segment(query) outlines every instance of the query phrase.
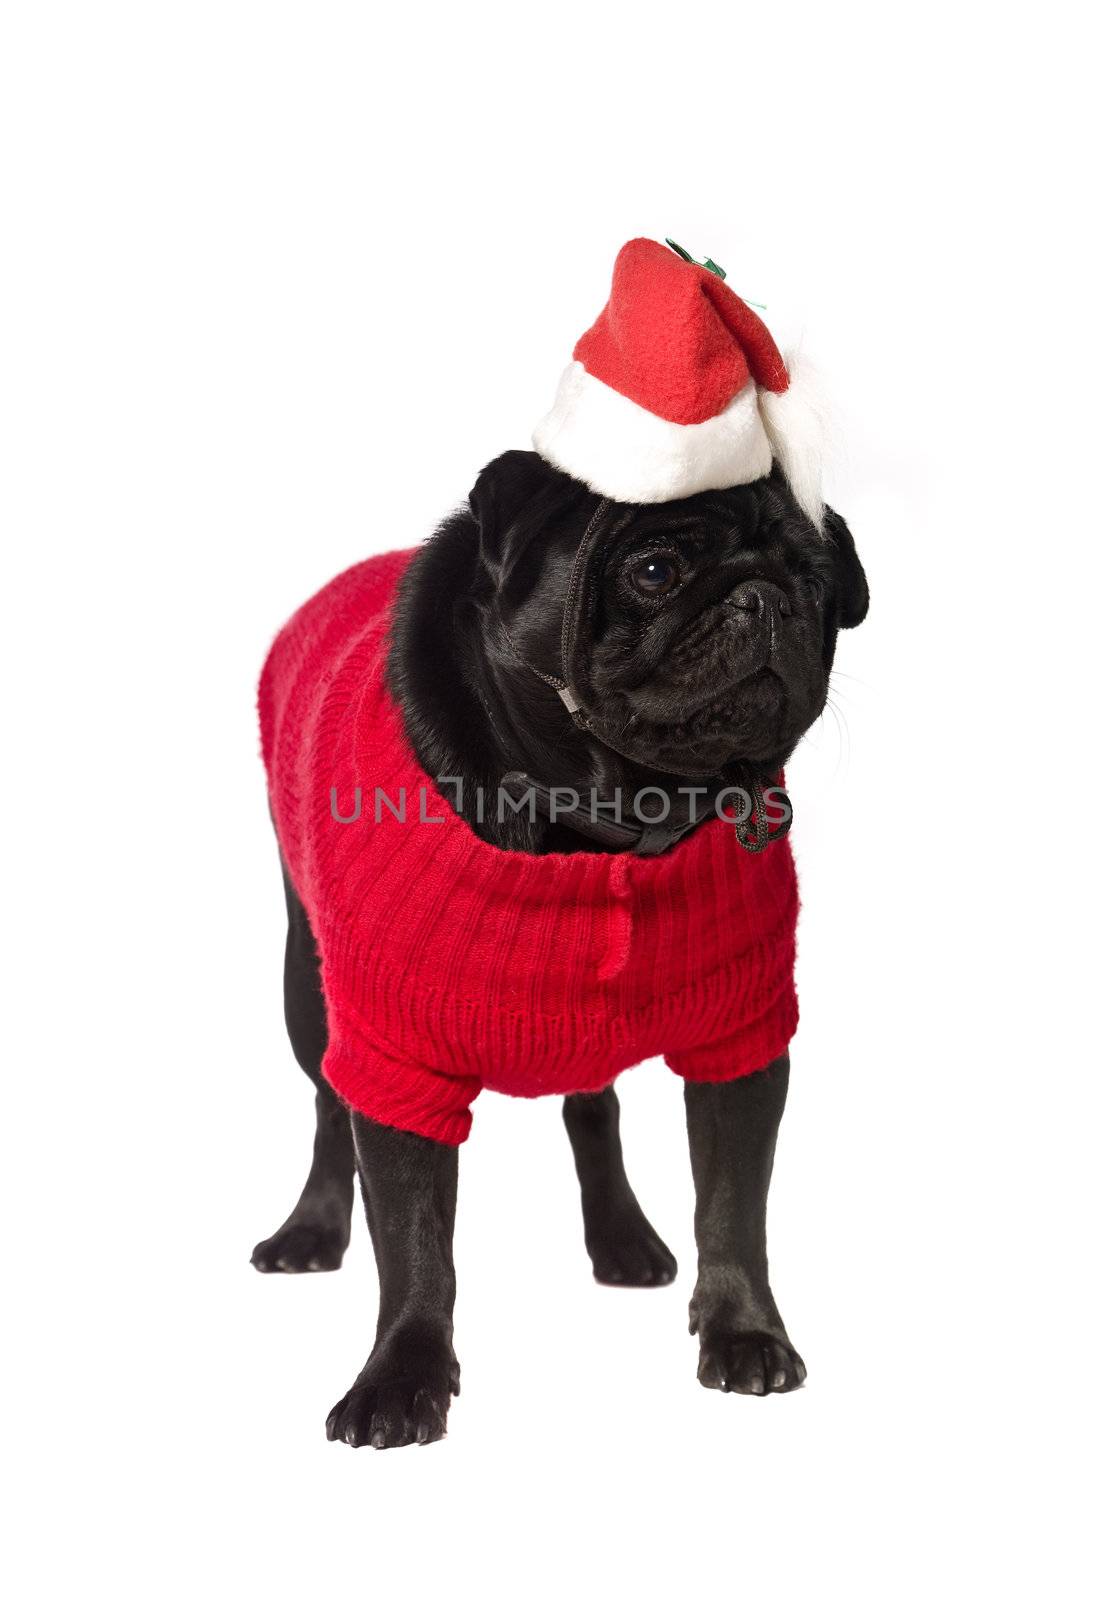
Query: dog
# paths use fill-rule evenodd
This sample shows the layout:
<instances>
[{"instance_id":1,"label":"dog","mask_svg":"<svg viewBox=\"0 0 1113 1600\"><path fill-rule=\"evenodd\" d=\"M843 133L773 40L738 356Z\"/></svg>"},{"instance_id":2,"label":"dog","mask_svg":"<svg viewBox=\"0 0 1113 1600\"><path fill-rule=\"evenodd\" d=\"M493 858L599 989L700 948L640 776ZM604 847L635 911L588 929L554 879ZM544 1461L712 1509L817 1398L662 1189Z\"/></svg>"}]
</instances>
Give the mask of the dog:
<instances>
[{"instance_id":1,"label":"dog","mask_svg":"<svg viewBox=\"0 0 1113 1600\"><path fill-rule=\"evenodd\" d=\"M377 1449L440 1439L460 1375L453 1348L453 1238L459 1144L479 1080L505 1086L475 1063L484 1036L461 1032L460 1061L425 1062L420 1077L392 1037L370 1036L400 977L393 928L423 927L506 989L519 955L491 935L481 890L430 892L422 908L421 874L439 852L475 850L497 885L502 862L529 886L532 872L573 875L587 899L568 913L582 918L589 1003L642 979L639 908L659 892L668 915L699 916L699 939L728 939L733 916L675 899L676 865L714 849L716 873L771 872L750 897L760 914L763 883L782 895L776 928L754 925L761 949L779 951L768 982L777 1004L731 1028L740 1053L732 1066L655 1005L650 974L645 1009L599 1023L597 1059L562 1100L580 1190L586 1248L600 1282L648 1287L673 1281L677 1263L642 1211L624 1172L614 1069L670 1048L639 1016L676 1035L695 1187L698 1276L689 1307L702 1385L743 1394L787 1393L803 1383L806 1370L772 1297L766 1263L765 1202L788 1081L794 888L779 785L785 761L824 708L838 631L861 623L870 604L867 582L846 522L831 509L807 516L778 465L753 481L656 503L611 501L534 451L510 451L484 468L467 503L404 562L339 579L297 635L281 636L260 699L289 916L285 966L285 1012L295 1057L316 1087L316 1133L309 1176L292 1214L251 1256L260 1273L336 1269L349 1241L354 1176L358 1172L380 1276L378 1327L369 1360L326 1419L327 1438ZM356 769L333 773L299 731L310 712L347 753L371 663L379 660L405 772L428 783L431 827L398 823L399 795L375 796L383 820L354 827ZM405 837L418 839L395 901L383 910L353 972L370 1019L330 994L344 956L338 896L365 929ZM310 655L355 626L370 593L386 602L386 629L363 657L345 645L323 673ZM308 856L293 847L296 819L343 859L345 876L318 873L307 905ZM372 1099L358 1106L353 1050L376 1059ZM545 1041L536 1039L536 1074L514 1092L552 1092ZM556 981L527 965L523 984ZM516 889L504 915L526 916ZM534 1072L528 1040L516 1070ZM732 788L734 810L718 804L723 785ZM614 887L613 907L589 898ZM558 966L569 941L552 945ZM670 959L663 935L655 961Z\"/></svg>"}]
</instances>

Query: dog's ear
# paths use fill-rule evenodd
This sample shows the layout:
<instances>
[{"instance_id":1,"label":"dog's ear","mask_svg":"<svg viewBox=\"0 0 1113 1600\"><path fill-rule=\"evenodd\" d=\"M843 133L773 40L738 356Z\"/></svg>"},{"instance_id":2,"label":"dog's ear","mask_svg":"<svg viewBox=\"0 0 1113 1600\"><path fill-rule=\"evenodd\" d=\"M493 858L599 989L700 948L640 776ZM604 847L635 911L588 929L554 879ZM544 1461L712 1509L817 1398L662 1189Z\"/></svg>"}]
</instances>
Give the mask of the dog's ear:
<instances>
[{"instance_id":1,"label":"dog's ear","mask_svg":"<svg viewBox=\"0 0 1113 1600\"><path fill-rule=\"evenodd\" d=\"M534 451L510 450L494 459L482 469L469 496L469 505L480 532L480 553L487 567L494 575L502 571L508 555L507 535L526 508L560 475Z\"/></svg>"},{"instance_id":2,"label":"dog's ear","mask_svg":"<svg viewBox=\"0 0 1113 1600\"><path fill-rule=\"evenodd\" d=\"M869 589L863 567L857 554L853 537L844 518L830 507L825 507L824 533L834 546L835 556L837 623L840 629L857 627L864 619L869 609Z\"/></svg>"}]
</instances>

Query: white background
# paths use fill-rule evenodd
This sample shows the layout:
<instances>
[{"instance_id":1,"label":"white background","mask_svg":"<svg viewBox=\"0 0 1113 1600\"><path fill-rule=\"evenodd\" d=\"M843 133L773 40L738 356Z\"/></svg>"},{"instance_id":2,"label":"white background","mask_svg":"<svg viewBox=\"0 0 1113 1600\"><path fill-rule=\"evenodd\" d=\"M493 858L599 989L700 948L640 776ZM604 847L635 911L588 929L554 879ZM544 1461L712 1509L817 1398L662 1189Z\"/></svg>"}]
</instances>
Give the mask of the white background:
<instances>
[{"instance_id":1,"label":"white background","mask_svg":"<svg viewBox=\"0 0 1113 1600\"><path fill-rule=\"evenodd\" d=\"M6 740L5 1281L16 1594L465 1593L1098 1594L1097 1518L1105 1512L1108 1239L1099 1194L1108 1143L1104 644L1110 608L1103 58L1084 6L434 6L57 3L5 7L0 53ZM281 1018L282 899L255 744L254 679L272 632L317 585L363 554L417 542L499 450L525 444L628 236L668 234L721 262L787 346L803 336L842 413L828 493L855 530L874 593L869 622L841 643L833 704L790 770L805 907L799 969L803 1014L770 1216L774 1286L812 1375L802 1393L759 1401L699 1389L684 1308L695 1270L680 1086L658 1062L622 1083L629 1166L647 1212L681 1259L679 1283L649 1294L592 1285L557 1104L484 1099L461 1162L457 1341L464 1381L445 1444L378 1455L325 1443L323 1419L367 1355L376 1293L362 1224L339 1275L261 1279L247 1257L293 1203L308 1159L312 1095L289 1055Z\"/></svg>"}]
</instances>

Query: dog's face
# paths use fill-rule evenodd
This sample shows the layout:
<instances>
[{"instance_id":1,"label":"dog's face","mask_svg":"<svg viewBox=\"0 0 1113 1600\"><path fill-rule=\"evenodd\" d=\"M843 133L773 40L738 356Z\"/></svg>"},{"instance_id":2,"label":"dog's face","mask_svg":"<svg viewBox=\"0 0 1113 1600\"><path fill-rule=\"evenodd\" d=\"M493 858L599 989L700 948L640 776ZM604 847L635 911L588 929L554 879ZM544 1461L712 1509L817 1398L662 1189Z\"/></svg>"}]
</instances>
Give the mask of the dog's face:
<instances>
[{"instance_id":1,"label":"dog's face","mask_svg":"<svg viewBox=\"0 0 1113 1600\"><path fill-rule=\"evenodd\" d=\"M868 608L868 587L846 523L830 511L822 534L804 517L779 472L755 484L655 506L618 507L581 554L584 580L573 593L574 616L563 622L574 560L598 499L528 452L513 452L487 467L471 501L481 523L486 566L496 583L498 617L527 660L558 677L565 672L601 735L645 768L694 776L716 774L728 763L744 761L763 773L777 770L824 707L838 628L858 625Z\"/></svg>"}]
</instances>

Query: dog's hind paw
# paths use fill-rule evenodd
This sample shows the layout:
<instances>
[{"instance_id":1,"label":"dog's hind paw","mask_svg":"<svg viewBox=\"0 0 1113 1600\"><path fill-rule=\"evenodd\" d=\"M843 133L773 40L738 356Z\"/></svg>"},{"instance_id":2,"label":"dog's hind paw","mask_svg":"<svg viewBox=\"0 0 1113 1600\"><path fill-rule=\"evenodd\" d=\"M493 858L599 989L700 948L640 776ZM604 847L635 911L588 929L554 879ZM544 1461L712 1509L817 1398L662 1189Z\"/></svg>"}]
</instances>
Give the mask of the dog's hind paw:
<instances>
[{"instance_id":1,"label":"dog's hind paw","mask_svg":"<svg viewBox=\"0 0 1113 1600\"><path fill-rule=\"evenodd\" d=\"M340 1267L348 1242L349 1230L339 1223L319 1221L297 1221L291 1219L271 1237L257 1244L252 1252L251 1263L261 1273L281 1272L290 1274L336 1270Z\"/></svg>"},{"instance_id":2,"label":"dog's hind paw","mask_svg":"<svg viewBox=\"0 0 1113 1600\"><path fill-rule=\"evenodd\" d=\"M663 1286L673 1282L677 1274L677 1262L635 1202L634 1207L592 1219L585 1231L587 1247L596 1281L609 1286L650 1287Z\"/></svg>"}]
</instances>

